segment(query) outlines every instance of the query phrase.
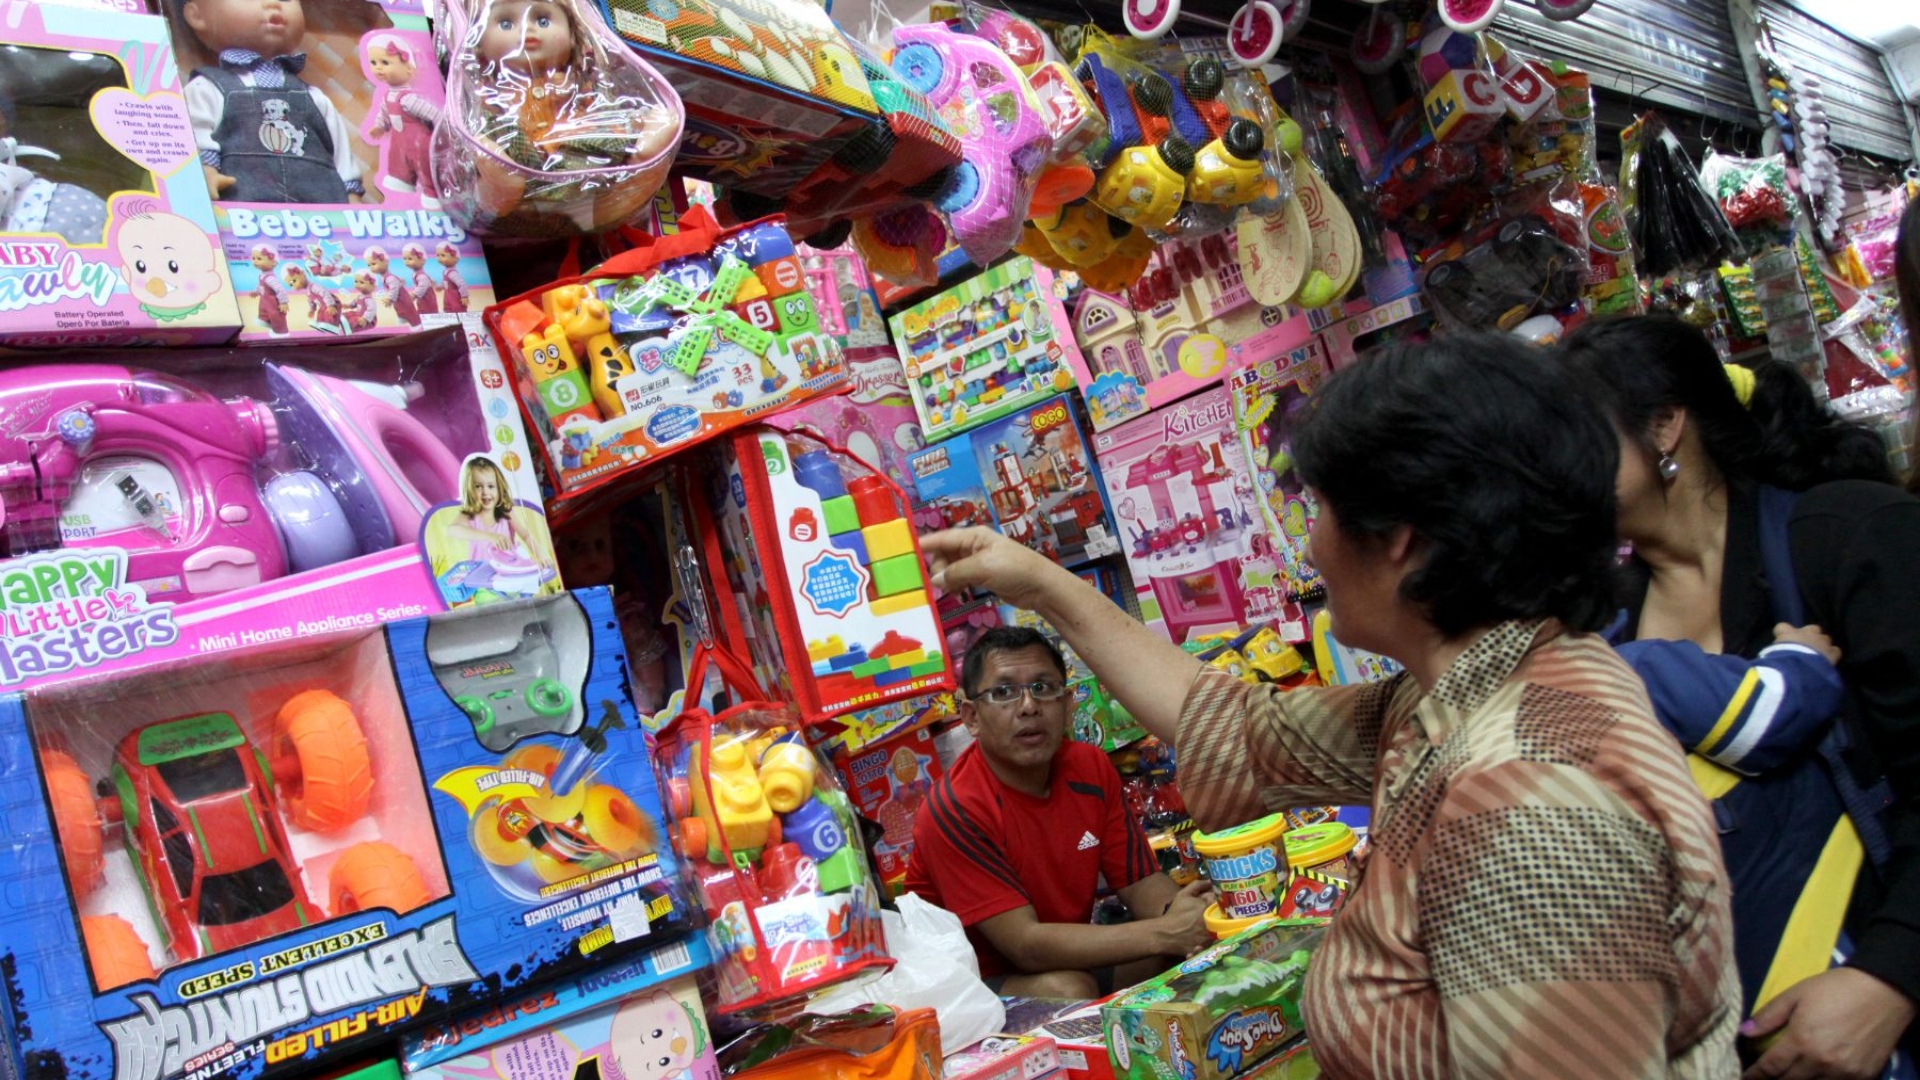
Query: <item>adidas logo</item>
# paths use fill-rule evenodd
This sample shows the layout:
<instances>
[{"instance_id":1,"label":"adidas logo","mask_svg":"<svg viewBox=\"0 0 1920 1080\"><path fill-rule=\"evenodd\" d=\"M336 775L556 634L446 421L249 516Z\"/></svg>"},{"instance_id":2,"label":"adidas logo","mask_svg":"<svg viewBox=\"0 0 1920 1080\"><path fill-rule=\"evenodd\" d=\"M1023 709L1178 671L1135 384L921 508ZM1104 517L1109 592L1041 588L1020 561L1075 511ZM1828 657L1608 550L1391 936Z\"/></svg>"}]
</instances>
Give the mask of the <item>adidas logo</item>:
<instances>
[{"instance_id":1,"label":"adidas logo","mask_svg":"<svg viewBox=\"0 0 1920 1080\"><path fill-rule=\"evenodd\" d=\"M1085 831L1077 846L1077 850L1083 851L1099 846L1100 840L1090 831Z\"/></svg>"}]
</instances>

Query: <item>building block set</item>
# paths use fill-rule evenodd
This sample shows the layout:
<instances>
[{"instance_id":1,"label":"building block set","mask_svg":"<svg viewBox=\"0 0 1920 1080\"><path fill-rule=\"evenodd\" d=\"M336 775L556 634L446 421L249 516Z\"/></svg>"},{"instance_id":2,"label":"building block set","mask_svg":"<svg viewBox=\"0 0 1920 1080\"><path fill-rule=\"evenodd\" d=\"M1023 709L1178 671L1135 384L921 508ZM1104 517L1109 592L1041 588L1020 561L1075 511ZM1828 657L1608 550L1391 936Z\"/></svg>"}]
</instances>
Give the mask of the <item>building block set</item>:
<instances>
[{"instance_id":1,"label":"building block set","mask_svg":"<svg viewBox=\"0 0 1920 1080\"><path fill-rule=\"evenodd\" d=\"M899 490L864 462L809 436L749 428L728 441L703 502L726 574L714 583L732 595L719 606L731 614L730 647L753 663L763 684L789 695L808 722L822 722L844 712L953 687L952 678L915 533Z\"/></svg>"},{"instance_id":2,"label":"building block set","mask_svg":"<svg viewBox=\"0 0 1920 1080\"><path fill-rule=\"evenodd\" d=\"M209 192L200 172L180 78L163 20L85 7L9 2L1 35L0 91L5 91L6 137L13 140L0 173L0 239L7 252L0 270L0 341L18 345L213 344L230 339L241 320L226 259L222 256ZM164 247L172 259L154 258Z\"/></svg>"},{"instance_id":3,"label":"building block set","mask_svg":"<svg viewBox=\"0 0 1920 1080\"><path fill-rule=\"evenodd\" d=\"M1069 567L1117 553L1120 548L1097 470L1070 397L1059 395L917 452L908 459L918 505L914 517L923 529L932 530L969 524L987 524Z\"/></svg>"},{"instance_id":4,"label":"building block set","mask_svg":"<svg viewBox=\"0 0 1920 1080\"><path fill-rule=\"evenodd\" d=\"M637 716L627 698L609 594L591 590L273 645L219 658L101 671L0 699L0 756L11 779L5 812L15 839L0 855L0 883L18 902L5 936L14 995L5 1019L15 1075L174 1080L214 1063L216 1071L240 1077L277 1076L366 1049L422 1023L437 1021L687 932L693 925ZM522 635L530 624L564 642L568 661L543 689L524 672L502 671L500 689L554 695L553 723L499 755L480 739L484 727L449 676L449 665L492 663L473 643ZM445 656L449 636L474 656Z\"/></svg>"}]
</instances>

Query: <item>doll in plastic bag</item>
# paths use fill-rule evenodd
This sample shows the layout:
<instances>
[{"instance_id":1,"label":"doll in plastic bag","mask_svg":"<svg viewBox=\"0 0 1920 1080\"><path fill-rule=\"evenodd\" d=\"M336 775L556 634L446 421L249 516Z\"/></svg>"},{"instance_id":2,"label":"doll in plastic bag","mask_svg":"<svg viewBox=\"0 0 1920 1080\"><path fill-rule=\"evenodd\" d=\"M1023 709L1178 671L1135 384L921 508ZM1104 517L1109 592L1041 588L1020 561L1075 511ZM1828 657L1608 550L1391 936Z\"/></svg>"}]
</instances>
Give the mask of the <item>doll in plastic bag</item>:
<instances>
[{"instance_id":1,"label":"doll in plastic bag","mask_svg":"<svg viewBox=\"0 0 1920 1080\"><path fill-rule=\"evenodd\" d=\"M677 98L666 83L636 59L601 42L593 29L597 16L566 0L463 0L468 20L454 63L449 101L462 101L464 137L503 163L477 159L481 219L476 228L524 210L562 213L584 232L621 225L657 188L681 133L682 118ZM635 167L644 167L651 182L634 191ZM618 207L599 205L619 185ZM472 147L461 147L453 155L473 160ZM521 205L546 200L546 208ZM605 175L581 178L602 169Z\"/></svg>"}]
</instances>

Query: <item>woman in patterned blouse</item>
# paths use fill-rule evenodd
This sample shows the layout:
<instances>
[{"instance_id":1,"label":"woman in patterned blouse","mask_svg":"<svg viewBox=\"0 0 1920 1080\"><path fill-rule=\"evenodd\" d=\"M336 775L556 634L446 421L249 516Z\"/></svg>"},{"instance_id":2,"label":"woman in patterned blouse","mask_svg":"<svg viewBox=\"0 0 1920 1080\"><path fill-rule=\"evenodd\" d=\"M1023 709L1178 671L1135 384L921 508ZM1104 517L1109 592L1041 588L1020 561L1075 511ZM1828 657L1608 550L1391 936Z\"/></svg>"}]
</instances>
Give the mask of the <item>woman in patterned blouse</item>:
<instances>
[{"instance_id":1,"label":"woman in patterned blouse","mask_svg":"<svg viewBox=\"0 0 1920 1080\"><path fill-rule=\"evenodd\" d=\"M1328 1077L1735 1077L1738 1004L1726 883L1712 820L1674 741L1653 717L1642 685L1595 632L1613 614L1607 576L1614 557L1614 434L1545 358L1510 336L1486 335L1380 349L1326 380L1290 441L1296 465L1319 504L1310 546L1340 641L1394 658L1406 671L1382 683L1286 692L1207 669L1042 556L983 529L958 530L923 538L941 588L982 587L1045 616L1147 729L1176 745L1182 792L1198 826L1215 830L1301 803L1372 804L1372 854L1311 968L1303 1006L1316 1058Z\"/></svg>"}]
</instances>

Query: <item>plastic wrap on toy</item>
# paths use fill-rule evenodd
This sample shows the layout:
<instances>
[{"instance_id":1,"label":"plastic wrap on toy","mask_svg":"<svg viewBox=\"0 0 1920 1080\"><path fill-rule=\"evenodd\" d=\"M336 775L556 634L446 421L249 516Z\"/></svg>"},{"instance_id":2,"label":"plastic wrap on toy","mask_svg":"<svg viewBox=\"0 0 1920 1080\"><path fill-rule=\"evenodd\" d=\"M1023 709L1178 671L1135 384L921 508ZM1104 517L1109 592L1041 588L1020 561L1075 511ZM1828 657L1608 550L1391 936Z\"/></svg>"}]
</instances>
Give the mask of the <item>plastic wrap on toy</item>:
<instances>
[{"instance_id":1,"label":"plastic wrap on toy","mask_svg":"<svg viewBox=\"0 0 1920 1080\"><path fill-rule=\"evenodd\" d=\"M1718 203L1730 226L1737 231L1753 231L1763 234L1776 234L1792 225L1792 196L1788 186L1786 157L1783 153L1760 159L1751 159L1722 153L1710 147L1700 169L1700 180Z\"/></svg>"},{"instance_id":2,"label":"plastic wrap on toy","mask_svg":"<svg viewBox=\"0 0 1920 1080\"><path fill-rule=\"evenodd\" d=\"M1433 138L1438 142L1471 144L1487 139L1507 113L1506 103L1498 90L1498 80L1477 34L1459 32L1440 20L1437 13L1429 16L1416 49L1416 70L1424 90L1424 112Z\"/></svg>"},{"instance_id":3,"label":"plastic wrap on toy","mask_svg":"<svg viewBox=\"0 0 1920 1080\"><path fill-rule=\"evenodd\" d=\"M799 716L786 706L751 701L711 718L697 709L683 714L662 734L658 756L676 816L674 844L692 867L696 891L710 922L706 934L716 960L717 1012L726 1015L794 1005L815 991L868 971L877 973L891 967L879 918L880 902L852 807L832 768L799 737Z\"/></svg>"},{"instance_id":4,"label":"plastic wrap on toy","mask_svg":"<svg viewBox=\"0 0 1920 1080\"><path fill-rule=\"evenodd\" d=\"M1305 411L1311 392L1326 372L1319 349L1309 346L1290 355L1264 359L1237 372L1229 378L1236 426L1254 476L1264 519L1272 541L1287 599L1296 603L1317 599L1325 593L1319 574L1307 556L1307 540L1318 511L1312 494L1296 472L1290 450L1291 438Z\"/></svg>"},{"instance_id":5,"label":"plastic wrap on toy","mask_svg":"<svg viewBox=\"0 0 1920 1080\"><path fill-rule=\"evenodd\" d=\"M945 215L959 245L976 265L987 266L1011 249L1028 214L1037 178L1049 159L1053 145L1045 119L1046 112L1020 69L998 48L985 39L962 34L943 23L901 27L893 31L893 70L905 84L925 95L960 140L964 159L934 198L934 205Z\"/></svg>"},{"instance_id":6,"label":"plastic wrap on toy","mask_svg":"<svg viewBox=\"0 0 1920 1080\"><path fill-rule=\"evenodd\" d=\"M853 245L867 265L877 275L897 286L912 288L930 287L939 281L939 272L936 260L948 244L949 234L945 223L926 205L917 204L863 218L854 222L850 236Z\"/></svg>"},{"instance_id":7,"label":"plastic wrap on toy","mask_svg":"<svg viewBox=\"0 0 1920 1080\"><path fill-rule=\"evenodd\" d=\"M1577 186L1584 213L1584 228L1589 260L1589 269L1584 290L1586 311L1591 315L1602 316L1638 313L1644 309L1628 227L1617 192L1611 186L1595 183L1582 183Z\"/></svg>"},{"instance_id":8,"label":"plastic wrap on toy","mask_svg":"<svg viewBox=\"0 0 1920 1080\"><path fill-rule=\"evenodd\" d=\"M1420 285L1431 307L1444 324L1455 328L1514 330L1535 316L1562 314L1576 318L1589 265L1578 186L1569 183L1557 186L1534 185L1516 192L1497 205L1494 218L1427 257ZM1529 336L1558 338L1558 326Z\"/></svg>"},{"instance_id":9,"label":"plastic wrap on toy","mask_svg":"<svg viewBox=\"0 0 1920 1080\"><path fill-rule=\"evenodd\" d=\"M1418 102L1407 102L1394 116L1385 151L1372 181L1373 204L1383 223L1406 234L1411 246L1424 247L1451 233L1490 196L1506 188L1511 176L1511 158L1504 143L1496 140L1462 143L1437 142L1427 129L1425 117Z\"/></svg>"},{"instance_id":10,"label":"plastic wrap on toy","mask_svg":"<svg viewBox=\"0 0 1920 1080\"><path fill-rule=\"evenodd\" d=\"M1508 127L1507 142L1512 151L1515 173L1525 181L1548 178L1556 172L1586 180L1595 171L1595 127L1591 80L1585 72L1518 56L1509 50L1501 54L1505 62L1514 67L1501 86L1516 80L1517 72L1526 72L1545 81L1549 91L1541 108Z\"/></svg>"},{"instance_id":11,"label":"plastic wrap on toy","mask_svg":"<svg viewBox=\"0 0 1920 1080\"><path fill-rule=\"evenodd\" d=\"M603 231L633 221L649 206L673 159L685 123L682 105L672 86L609 32L597 12L575 0L530 4L508 0L455 0L443 6L441 49L450 57L447 100L455 104L435 133L433 152L446 211L471 231L485 235L552 237Z\"/></svg>"},{"instance_id":12,"label":"plastic wrap on toy","mask_svg":"<svg viewBox=\"0 0 1920 1080\"><path fill-rule=\"evenodd\" d=\"M1686 151L1657 114L1649 113L1623 133L1622 188L1626 191L1628 173L1632 173L1632 194L1625 206L1642 272L1657 278L1681 269L1696 272L1712 266L1742 249L1714 197L1705 190Z\"/></svg>"}]
</instances>

